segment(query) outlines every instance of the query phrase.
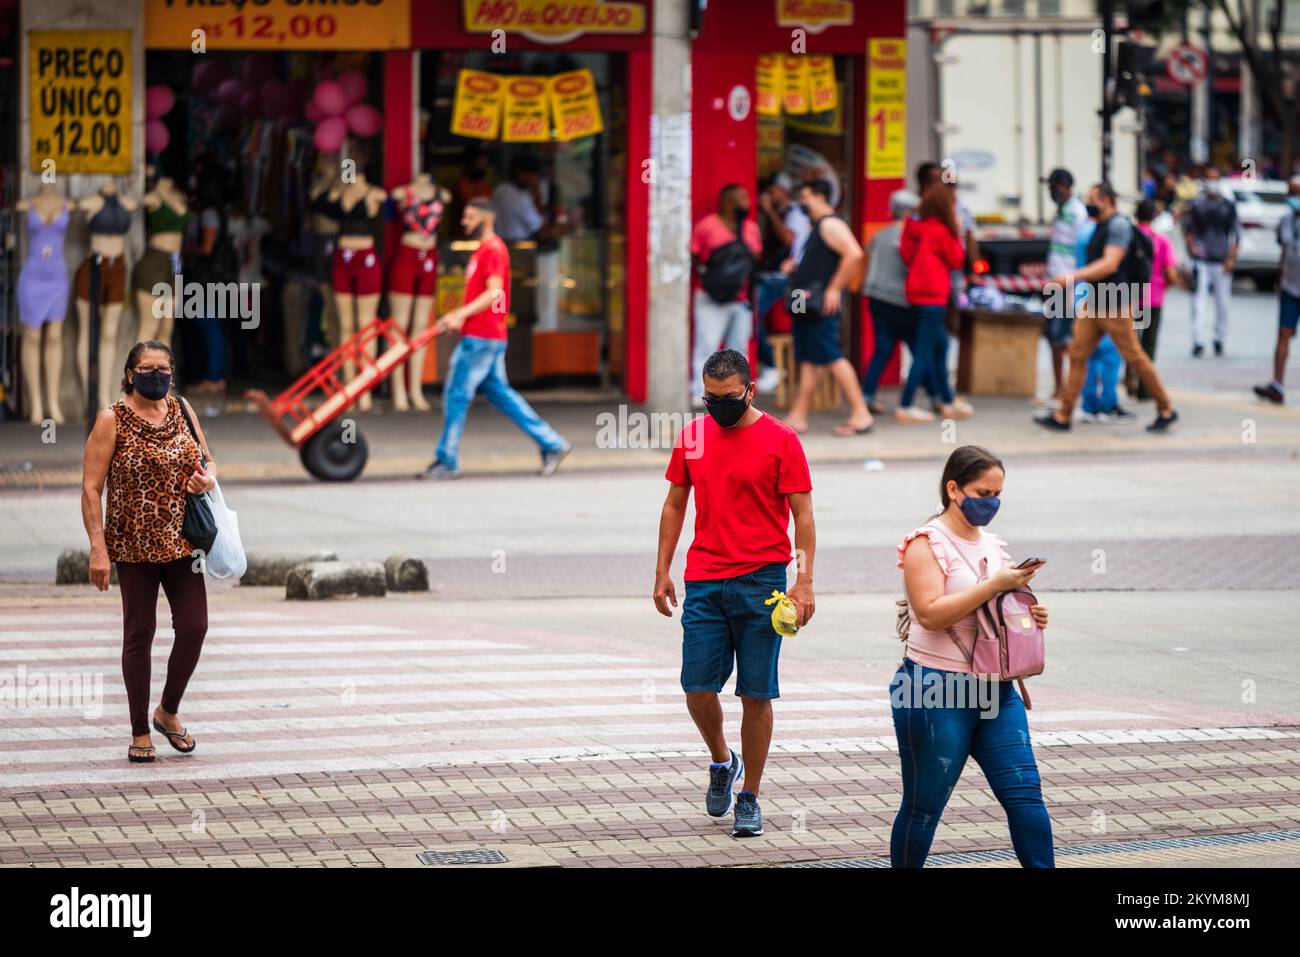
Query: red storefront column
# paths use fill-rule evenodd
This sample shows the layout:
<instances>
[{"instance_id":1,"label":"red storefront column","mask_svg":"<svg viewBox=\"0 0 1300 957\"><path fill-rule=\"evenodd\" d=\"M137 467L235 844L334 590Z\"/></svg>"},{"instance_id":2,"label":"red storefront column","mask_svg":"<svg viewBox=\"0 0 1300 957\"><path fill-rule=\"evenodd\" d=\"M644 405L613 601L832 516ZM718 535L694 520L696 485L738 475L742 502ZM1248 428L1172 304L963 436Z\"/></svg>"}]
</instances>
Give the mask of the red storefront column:
<instances>
[{"instance_id":1,"label":"red storefront column","mask_svg":"<svg viewBox=\"0 0 1300 957\"><path fill-rule=\"evenodd\" d=\"M650 157L650 119L652 110L653 54L650 48L629 51L627 55L627 108L628 114L625 224L626 229L625 356L625 388L628 398L634 402L646 402L648 373L649 204L650 200L649 182L643 162Z\"/></svg>"}]
</instances>

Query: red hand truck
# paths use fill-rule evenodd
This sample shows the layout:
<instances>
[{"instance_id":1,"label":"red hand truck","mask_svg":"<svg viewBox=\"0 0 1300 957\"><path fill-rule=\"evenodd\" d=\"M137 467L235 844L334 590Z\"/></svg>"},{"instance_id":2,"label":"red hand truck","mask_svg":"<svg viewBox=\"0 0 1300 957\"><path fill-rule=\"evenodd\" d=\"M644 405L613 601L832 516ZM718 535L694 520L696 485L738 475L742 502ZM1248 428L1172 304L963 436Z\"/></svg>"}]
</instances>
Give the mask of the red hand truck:
<instances>
[{"instance_id":1,"label":"red hand truck","mask_svg":"<svg viewBox=\"0 0 1300 957\"><path fill-rule=\"evenodd\" d=\"M251 389L245 393L284 441L298 450L302 464L310 474L325 481L350 481L363 471L368 457L368 445L354 422L338 422L339 415L396 369L402 370L408 356L430 343L442 331L434 322L412 338L406 335L392 318L376 318L330 353L272 401L263 390ZM358 370L352 378L344 380L344 369L349 362ZM318 390L324 398L313 408L307 403ZM381 338L389 343L383 352L372 356L372 349L377 352Z\"/></svg>"}]
</instances>

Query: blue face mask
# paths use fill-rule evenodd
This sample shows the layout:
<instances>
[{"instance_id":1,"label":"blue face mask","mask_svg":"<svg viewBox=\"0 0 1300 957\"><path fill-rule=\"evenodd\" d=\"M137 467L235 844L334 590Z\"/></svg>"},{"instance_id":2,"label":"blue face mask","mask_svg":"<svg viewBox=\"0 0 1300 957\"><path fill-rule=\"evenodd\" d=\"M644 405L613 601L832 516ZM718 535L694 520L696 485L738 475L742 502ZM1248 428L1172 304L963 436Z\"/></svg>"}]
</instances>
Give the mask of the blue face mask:
<instances>
[{"instance_id":1,"label":"blue face mask","mask_svg":"<svg viewBox=\"0 0 1300 957\"><path fill-rule=\"evenodd\" d=\"M984 526L990 523L996 514L1000 506L1000 499L995 496L983 498L976 498L968 495L964 497L959 507L967 521L974 526Z\"/></svg>"},{"instance_id":2,"label":"blue face mask","mask_svg":"<svg viewBox=\"0 0 1300 957\"><path fill-rule=\"evenodd\" d=\"M1289 204L1293 210L1300 211L1300 196L1291 196L1287 198Z\"/></svg>"}]
</instances>

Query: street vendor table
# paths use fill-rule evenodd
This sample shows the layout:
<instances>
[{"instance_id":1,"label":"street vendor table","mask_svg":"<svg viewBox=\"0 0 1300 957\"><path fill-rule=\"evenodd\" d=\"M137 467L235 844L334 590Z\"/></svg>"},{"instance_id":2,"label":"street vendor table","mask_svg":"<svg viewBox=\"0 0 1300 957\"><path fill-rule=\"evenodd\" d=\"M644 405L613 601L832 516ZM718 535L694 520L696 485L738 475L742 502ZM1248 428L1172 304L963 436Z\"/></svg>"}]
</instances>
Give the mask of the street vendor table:
<instances>
[{"instance_id":1,"label":"street vendor table","mask_svg":"<svg viewBox=\"0 0 1300 957\"><path fill-rule=\"evenodd\" d=\"M1038 340L1043 330L1043 319L1041 315L1021 310L964 309L960 311L959 352L957 375L957 388L960 393L1033 397L1035 393Z\"/></svg>"}]
</instances>

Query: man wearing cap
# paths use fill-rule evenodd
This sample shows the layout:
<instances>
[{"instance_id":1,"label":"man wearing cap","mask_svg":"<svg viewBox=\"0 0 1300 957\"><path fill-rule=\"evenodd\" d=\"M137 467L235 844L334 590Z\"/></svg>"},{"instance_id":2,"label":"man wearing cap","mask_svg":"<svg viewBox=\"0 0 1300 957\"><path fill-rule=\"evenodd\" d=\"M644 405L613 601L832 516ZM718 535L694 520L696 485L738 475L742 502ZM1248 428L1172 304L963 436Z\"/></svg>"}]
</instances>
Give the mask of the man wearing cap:
<instances>
[{"instance_id":1,"label":"man wearing cap","mask_svg":"<svg viewBox=\"0 0 1300 957\"><path fill-rule=\"evenodd\" d=\"M1057 215L1052 225L1047 260L1047 276L1059 276L1073 273L1079 264L1075 255L1081 229L1088 220L1087 208L1073 192L1074 178L1067 169L1058 168L1053 170L1045 180L1052 200L1057 205ZM1054 400L1059 402L1065 375L1064 366L1073 324L1073 310L1064 308L1064 303L1073 297L1070 290L1064 290L1065 294L1057 299L1058 307L1049 311L1045 326L1045 333L1051 347L1054 384Z\"/></svg>"},{"instance_id":2,"label":"man wearing cap","mask_svg":"<svg viewBox=\"0 0 1300 957\"><path fill-rule=\"evenodd\" d=\"M784 295L788 282L788 275L782 271L783 264L790 260L798 263L811 231L811 224L806 214L792 199L794 184L788 173L778 172L760 187L759 203L762 214L762 250L755 279L754 295L757 324L758 356L762 370L757 380L757 392L764 393L773 391L779 383L779 370L775 369L771 349L765 334L764 316Z\"/></svg>"}]
</instances>

